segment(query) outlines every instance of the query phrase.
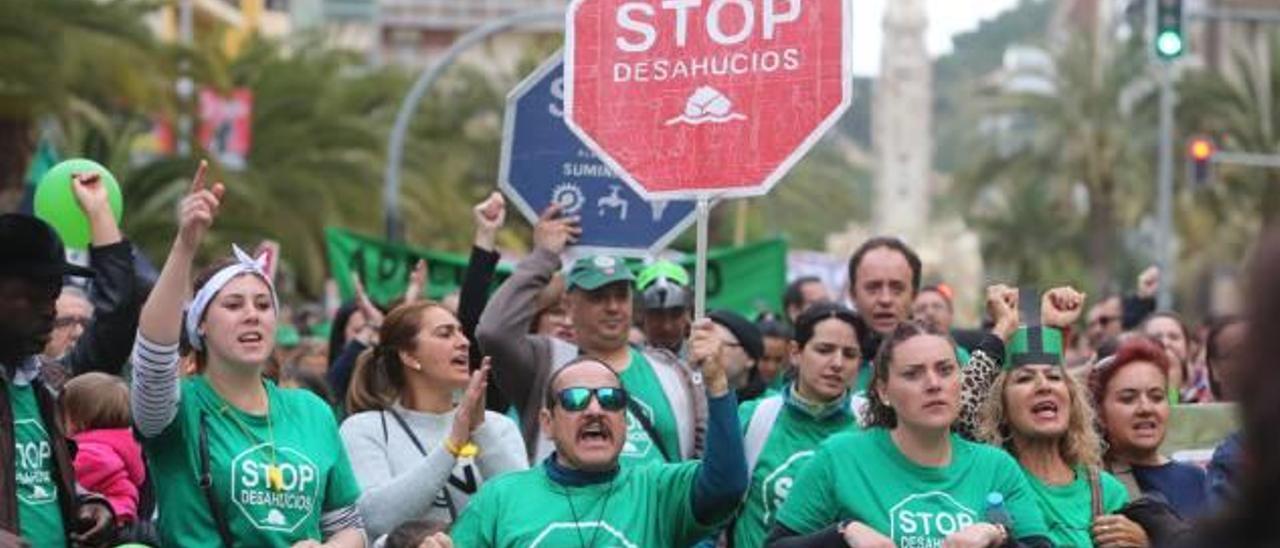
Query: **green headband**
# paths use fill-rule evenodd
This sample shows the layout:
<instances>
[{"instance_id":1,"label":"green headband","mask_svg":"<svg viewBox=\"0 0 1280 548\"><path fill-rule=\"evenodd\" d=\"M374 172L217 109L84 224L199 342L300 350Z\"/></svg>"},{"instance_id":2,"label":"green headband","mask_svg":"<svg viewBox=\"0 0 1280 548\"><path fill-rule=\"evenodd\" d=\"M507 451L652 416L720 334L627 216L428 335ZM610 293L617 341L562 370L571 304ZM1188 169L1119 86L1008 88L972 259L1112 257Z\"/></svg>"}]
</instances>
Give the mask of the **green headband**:
<instances>
[{"instance_id":1,"label":"green headband","mask_svg":"<svg viewBox=\"0 0 1280 548\"><path fill-rule=\"evenodd\" d=\"M1062 332L1056 328L1050 327L1035 326L1020 328L1011 338L1006 345L1006 357L1004 365L1005 370L1034 364L1063 365L1063 339Z\"/></svg>"}]
</instances>

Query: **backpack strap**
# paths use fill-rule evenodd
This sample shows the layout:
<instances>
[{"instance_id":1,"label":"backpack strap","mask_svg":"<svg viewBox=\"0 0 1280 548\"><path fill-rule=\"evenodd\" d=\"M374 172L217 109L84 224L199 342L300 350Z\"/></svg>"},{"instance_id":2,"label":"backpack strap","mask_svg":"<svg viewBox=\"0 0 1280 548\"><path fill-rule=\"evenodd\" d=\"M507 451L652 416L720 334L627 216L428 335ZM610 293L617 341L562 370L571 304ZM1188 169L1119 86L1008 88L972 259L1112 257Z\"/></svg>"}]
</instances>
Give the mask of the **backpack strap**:
<instances>
[{"instance_id":1,"label":"backpack strap","mask_svg":"<svg viewBox=\"0 0 1280 548\"><path fill-rule=\"evenodd\" d=\"M199 486L204 495L223 547L228 548L234 546L233 539L226 519L221 510L213 486L211 471L211 460L208 439L207 414L201 409L199 419L199 449L200 467Z\"/></svg>"},{"instance_id":2,"label":"backpack strap","mask_svg":"<svg viewBox=\"0 0 1280 548\"><path fill-rule=\"evenodd\" d=\"M744 437L744 446L747 463L748 476L752 473L771 431L772 427L781 411L784 404L782 396L773 396L762 400L753 411Z\"/></svg>"},{"instance_id":3,"label":"backpack strap","mask_svg":"<svg viewBox=\"0 0 1280 548\"><path fill-rule=\"evenodd\" d=\"M1096 467L1090 466L1087 471L1091 500L1091 516L1093 520L1105 514L1105 509L1103 506L1103 496L1100 478L1100 472Z\"/></svg>"},{"instance_id":4,"label":"backpack strap","mask_svg":"<svg viewBox=\"0 0 1280 548\"><path fill-rule=\"evenodd\" d=\"M674 462L669 451L648 415L643 410L635 399L628 397L627 404L627 408L630 413L641 426L649 437L654 445L659 451L663 458L664 462L670 463Z\"/></svg>"},{"instance_id":5,"label":"backpack strap","mask_svg":"<svg viewBox=\"0 0 1280 548\"><path fill-rule=\"evenodd\" d=\"M390 414L409 438L412 443L424 458L428 454L420 440L400 414L392 408L388 406L383 415L383 424L385 429L385 415ZM455 503L446 483L441 489L444 496L447 511L449 512L451 523L457 521L458 515L458 511Z\"/></svg>"}]
</instances>

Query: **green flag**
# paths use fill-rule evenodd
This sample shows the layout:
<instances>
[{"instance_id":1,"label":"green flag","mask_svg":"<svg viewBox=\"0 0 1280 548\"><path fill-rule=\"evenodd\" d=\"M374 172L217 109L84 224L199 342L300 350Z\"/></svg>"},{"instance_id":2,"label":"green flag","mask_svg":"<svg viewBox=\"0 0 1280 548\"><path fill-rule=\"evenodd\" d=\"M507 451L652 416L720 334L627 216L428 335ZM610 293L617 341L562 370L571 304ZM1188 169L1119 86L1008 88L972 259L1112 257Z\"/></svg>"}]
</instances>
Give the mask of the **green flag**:
<instances>
[{"instance_id":1,"label":"green flag","mask_svg":"<svg viewBox=\"0 0 1280 548\"><path fill-rule=\"evenodd\" d=\"M429 276L427 296L437 300L459 289L465 275L467 257L459 254L420 249L358 234L344 229L331 227L326 230L326 243L331 271L343 299L348 301L355 294L347 273L354 272L360 275L371 298L376 302L385 304L402 296L414 264L420 259L427 259ZM709 309L730 309L750 317L762 310L780 311L779 301L786 284L786 242L780 239L760 242L736 248L722 248L711 250L708 255L707 303ZM500 265L494 280L495 287L509 276L512 268ZM695 271L694 257L690 254L679 261L691 273Z\"/></svg>"},{"instance_id":2,"label":"green flag","mask_svg":"<svg viewBox=\"0 0 1280 548\"><path fill-rule=\"evenodd\" d=\"M776 239L754 243L735 248L719 248L708 251L707 272L707 308L732 310L751 318L764 309L780 313L780 300L786 285L786 268L787 246L784 240ZM695 256L689 255L678 262L691 273L695 272Z\"/></svg>"},{"instance_id":3,"label":"green flag","mask_svg":"<svg viewBox=\"0 0 1280 548\"><path fill-rule=\"evenodd\" d=\"M409 275L418 259L426 259L428 266L427 297L438 300L459 289L464 278L468 257L458 254L420 249L358 234L344 229L331 227L326 229L326 244L332 276L337 282L343 301L353 299L354 290L348 273L353 272L360 276L372 301L384 305L402 296L407 288ZM511 268L499 266L494 283L498 284L510 274Z\"/></svg>"}]
</instances>

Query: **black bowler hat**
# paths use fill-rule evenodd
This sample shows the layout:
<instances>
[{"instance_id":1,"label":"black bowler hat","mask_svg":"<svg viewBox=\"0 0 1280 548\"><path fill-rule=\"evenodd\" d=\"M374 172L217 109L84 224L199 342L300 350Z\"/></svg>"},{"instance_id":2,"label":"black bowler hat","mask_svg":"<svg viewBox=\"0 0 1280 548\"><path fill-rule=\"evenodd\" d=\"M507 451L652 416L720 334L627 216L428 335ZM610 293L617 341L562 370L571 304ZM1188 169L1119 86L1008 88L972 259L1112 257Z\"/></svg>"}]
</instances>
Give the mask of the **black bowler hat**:
<instances>
[{"instance_id":1,"label":"black bowler hat","mask_svg":"<svg viewBox=\"0 0 1280 548\"><path fill-rule=\"evenodd\" d=\"M66 262L64 247L59 237L47 223L35 217L13 213L0 215L0 275L33 278L60 277L66 275L82 277L94 277L94 272L87 268Z\"/></svg>"}]
</instances>

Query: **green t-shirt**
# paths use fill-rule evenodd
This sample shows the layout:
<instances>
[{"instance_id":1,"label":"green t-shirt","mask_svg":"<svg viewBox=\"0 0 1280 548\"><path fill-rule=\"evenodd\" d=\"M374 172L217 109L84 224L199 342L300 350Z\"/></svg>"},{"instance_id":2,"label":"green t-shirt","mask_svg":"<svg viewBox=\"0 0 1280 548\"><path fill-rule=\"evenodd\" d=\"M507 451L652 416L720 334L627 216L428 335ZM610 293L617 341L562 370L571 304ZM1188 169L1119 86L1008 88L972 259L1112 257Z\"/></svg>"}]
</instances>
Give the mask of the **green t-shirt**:
<instances>
[{"instance_id":1,"label":"green t-shirt","mask_svg":"<svg viewBox=\"0 0 1280 548\"><path fill-rule=\"evenodd\" d=\"M825 420L818 420L805 413L784 404L781 408L751 472L748 494L734 525L734 544L739 547L754 548L762 546L773 524L778 509L787 498L799 473L812 457L819 444L833 434L859 428L852 414L841 414ZM763 399L742 404L738 410L743 432L747 431L753 414Z\"/></svg>"},{"instance_id":2,"label":"green t-shirt","mask_svg":"<svg viewBox=\"0 0 1280 548\"><path fill-rule=\"evenodd\" d=\"M332 411L323 401L306 390L277 388L272 382L265 381L270 417L250 415L230 405L217 394L202 375L182 380L179 409L172 423L159 436L143 441L152 476L161 480L156 482L159 533L164 546L220 546L220 540L205 496L198 483L201 468L199 446L201 413L206 416L211 473L215 497L235 539L246 546L287 547L300 540L321 538L321 515L354 504L361 493L343 446ZM279 471L280 490L272 489L267 478L273 463Z\"/></svg>"},{"instance_id":3,"label":"green t-shirt","mask_svg":"<svg viewBox=\"0 0 1280 548\"><path fill-rule=\"evenodd\" d=\"M678 431L674 415L661 384L648 361L642 353L630 348L631 360L629 365L620 375L623 385L637 405L647 413L649 419L663 441L664 446L674 460L679 460L680 454ZM638 420L628 410L626 443L620 456L620 464L624 467L664 462L662 454Z\"/></svg>"},{"instance_id":4,"label":"green t-shirt","mask_svg":"<svg viewBox=\"0 0 1280 548\"><path fill-rule=\"evenodd\" d=\"M505 547L546 548L617 546L630 547L673 547L688 546L707 535L715 528L698 523L693 514L691 494L699 462L631 467L623 466L615 480L605 483L571 488L554 482L548 476L545 465L524 471L509 473L485 483L453 526L450 534L456 546L471 548Z\"/></svg>"},{"instance_id":5,"label":"green t-shirt","mask_svg":"<svg viewBox=\"0 0 1280 548\"><path fill-rule=\"evenodd\" d=\"M33 386L29 385L20 386L11 384L9 388L11 409L14 421L16 486L21 536L29 541L34 547L58 547L66 545L66 537L58 497L58 488L50 438L42 420Z\"/></svg>"},{"instance_id":6,"label":"green t-shirt","mask_svg":"<svg viewBox=\"0 0 1280 548\"><path fill-rule=\"evenodd\" d=\"M1064 485L1047 485L1030 473L1024 471L1025 476L1041 510L1049 530L1049 538L1056 546L1066 548L1091 548L1093 544L1091 533L1092 517L1092 496L1087 473L1083 468L1077 468L1074 482ZM1103 511L1110 515L1128 503L1129 497L1124 485L1109 473L1101 472L1099 482L1102 492Z\"/></svg>"},{"instance_id":7,"label":"green t-shirt","mask_svg":"<svg viewBox=\"0 0 1280 548\"><path fill-rule=\"evenodd\" d=\"M991 492L999 492L1004 496L1005 506L1012 519L1013 537L1047 536L1044 520L1017 462L1000 448L967 441L952 434L952 461L945 467L925 467L912 462L899 451L885 428L873 428L863 432L835 434L824 442L801 473L777 517L778 523L801 534L808 534L844 520L855 520L889 537L900 547L938 546L948 535L972 524L986 521L986 499Z\"/></svg>"}]
</instances>

